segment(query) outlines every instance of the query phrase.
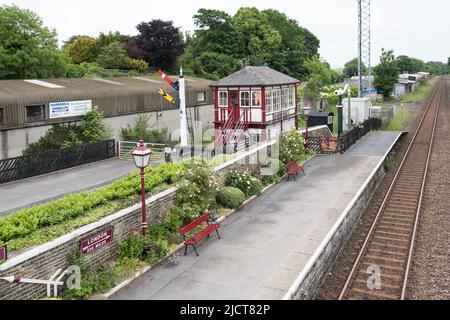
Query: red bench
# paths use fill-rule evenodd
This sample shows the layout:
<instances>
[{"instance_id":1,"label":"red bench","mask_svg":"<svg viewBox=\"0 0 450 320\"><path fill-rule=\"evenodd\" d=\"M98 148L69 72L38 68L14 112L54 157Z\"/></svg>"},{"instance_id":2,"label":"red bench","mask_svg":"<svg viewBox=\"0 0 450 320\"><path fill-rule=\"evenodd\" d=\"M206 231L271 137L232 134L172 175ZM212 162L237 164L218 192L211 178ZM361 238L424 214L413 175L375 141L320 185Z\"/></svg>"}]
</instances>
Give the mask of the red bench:
<instances>
[{"instance_id":1,"label":"red bench","mask_svg":"<svg viewBox=\"0 0 450 320\"><path fill-rule=\"evenodd\" d=\"M289 181L290 177L293 176L295 180L296 178L298 173L301 171L305 174L303 165L297 164L299 163L295 160L293 160L287 165L286 166L286 171L288 175L287 181Z\"/></svg>"},{"instance_id":2,"label":"red bench","mask_svg":"<svg viewBox=\"0 0 450 320\"><path fill-rule=\"evenodd\" d=\"M215 231L217 234L219 239L221 239L218 229L220 228L220 223L211 223L211 214L207 213L186 226L180 229L180 233L185 241L185 251L184 255L188 254L187 253L188 246L193 246L195 252L199 257L199 255L196 249L196 245L207 236L209 238L211 233ZM207 222L207 226L193 236L187 238L187 234L189 233L204 222Z\"/></svg>"}]
</instances>

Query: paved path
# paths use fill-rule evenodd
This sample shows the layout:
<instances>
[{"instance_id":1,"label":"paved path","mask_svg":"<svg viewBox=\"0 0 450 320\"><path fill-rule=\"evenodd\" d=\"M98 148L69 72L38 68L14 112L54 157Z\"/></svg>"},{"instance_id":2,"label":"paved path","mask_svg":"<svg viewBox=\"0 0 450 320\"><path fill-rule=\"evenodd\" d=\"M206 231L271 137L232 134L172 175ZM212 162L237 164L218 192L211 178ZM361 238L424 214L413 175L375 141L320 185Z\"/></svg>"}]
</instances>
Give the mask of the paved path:
<instances>
[{"instance_id":1,"label":"paved path","mask_svg":"<svg viewBox=\"0 0 450 320\"><path fill-rule=\"evenodd\" d=\"M0 185L0 216L6 215L21 208L27 207L59 198L69 193L79 192L83 190L91 190L111 183L117 179L130 173L136 169L133 162L114 159L73 168L42 176L35 177L3 185Z\"/></svg>"},{"instance_id":2,"label":"paved path","mask_svg":"<svg viewBox=\"0 0 450 320\"><path fill-rule=\"evenodd\" d=\"M387 132L376 132L368 135L344 155L317 157L306 166L306 177L299 178L297 182L281 183L226 220L221 229L222 240L218 240L215 236L198 247L200 258L193 253L181 258L179 265L164 264L148 272L111 297L111 299L192 299L196 300L205 299L220 300L239 299L281 299L302 270L305 264L373 170L400 134Z\"/></svg>"}]
</instances>

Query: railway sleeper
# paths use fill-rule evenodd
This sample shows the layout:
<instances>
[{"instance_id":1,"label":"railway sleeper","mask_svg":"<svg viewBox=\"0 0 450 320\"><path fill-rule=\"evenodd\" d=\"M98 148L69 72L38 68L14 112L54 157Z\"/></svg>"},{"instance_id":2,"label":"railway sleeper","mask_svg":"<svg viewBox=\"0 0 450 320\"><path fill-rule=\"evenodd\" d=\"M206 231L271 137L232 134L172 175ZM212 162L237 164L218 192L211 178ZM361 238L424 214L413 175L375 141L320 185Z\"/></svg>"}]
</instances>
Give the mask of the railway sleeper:
<instances>
[{"instance_id":1,"label":"railway sleeper","mask_svg":"<svg viewBox=\"0 0 450 320\"><path fill-rule=\"evenodd\" d=\"M371 291L367 289L363 290L356 288L352 288L350 293L348 295L349 297L354 299L357 300L397 300L401 298L397 295L392 295L386 294L379 292Z\"/></svg>"}]
</instances>

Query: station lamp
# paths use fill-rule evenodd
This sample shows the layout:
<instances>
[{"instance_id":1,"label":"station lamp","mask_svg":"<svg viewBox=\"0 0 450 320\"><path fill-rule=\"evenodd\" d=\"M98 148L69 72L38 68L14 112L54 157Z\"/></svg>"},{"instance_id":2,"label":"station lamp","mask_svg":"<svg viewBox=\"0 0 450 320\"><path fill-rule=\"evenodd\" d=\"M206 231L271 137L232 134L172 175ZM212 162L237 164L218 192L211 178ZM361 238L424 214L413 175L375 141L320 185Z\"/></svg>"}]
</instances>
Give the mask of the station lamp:
<instances>
[{"instance_id":1,"label":"station lamp","mask_svg":"<svg viewBox=\"0 0 450 320\"><path fill-rule=\"evenodd\" d=\"M141 185L141 198L142 206L141 210L142 222L142 234L145 238L148 228L146 207L145 186L145 169L149 164L151 153L151 151L144 142L142 137L137 145L137 146L132 153L136 167L140 169Z\"/></svg>"}]
</instances>

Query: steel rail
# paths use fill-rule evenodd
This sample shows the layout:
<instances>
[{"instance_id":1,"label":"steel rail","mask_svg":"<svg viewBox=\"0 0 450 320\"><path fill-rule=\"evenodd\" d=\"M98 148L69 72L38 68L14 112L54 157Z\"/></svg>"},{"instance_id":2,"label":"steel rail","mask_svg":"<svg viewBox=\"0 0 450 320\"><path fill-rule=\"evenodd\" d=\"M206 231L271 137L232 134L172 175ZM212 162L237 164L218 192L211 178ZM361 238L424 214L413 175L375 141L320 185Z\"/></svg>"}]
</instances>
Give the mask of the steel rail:
<instances>
[{"instance_id":1,"label":"steel rail","mask_svg":"<svg viewBox=\"0 0 450 320\"><path fill-rule=\"evenodd\" d=\"M439 98L440 98L437 106L430 143L426 162L425 171L420 193L420 196L417 208L415 221L412 238L407 264L402 291L401 300L405 300L406 296L408 283L410 270L412 262L414 252L415 244L419 222L425 188L427 178L428 174L428 170L430 161L437 124L440 107L442 103L442 93ZM443 89L444 91L444 97L447 90L447 82L445 78L444 81L445 85Z\"/></svg>"},{"instance_id":2,"label":"steel rail","mask_svg":"<svg viewBox=\"0 0 450 320\"><path fill-rule=\"evenodd\" d=\"M421 120L419 124L400 164L393 179L374 220L368 233L361 249L351 271L343 288L339 297L339 300L343 300L346 295L351 284L355 274L359 267L362 258L365 253L373 234L383 212L390 197L395 184L397 181L413 146L425 120L431 107L435 97L437 94L443 80L439 80L434 89L432 94L428 98L427 107Z\"/></svg>"}]
</instances>

